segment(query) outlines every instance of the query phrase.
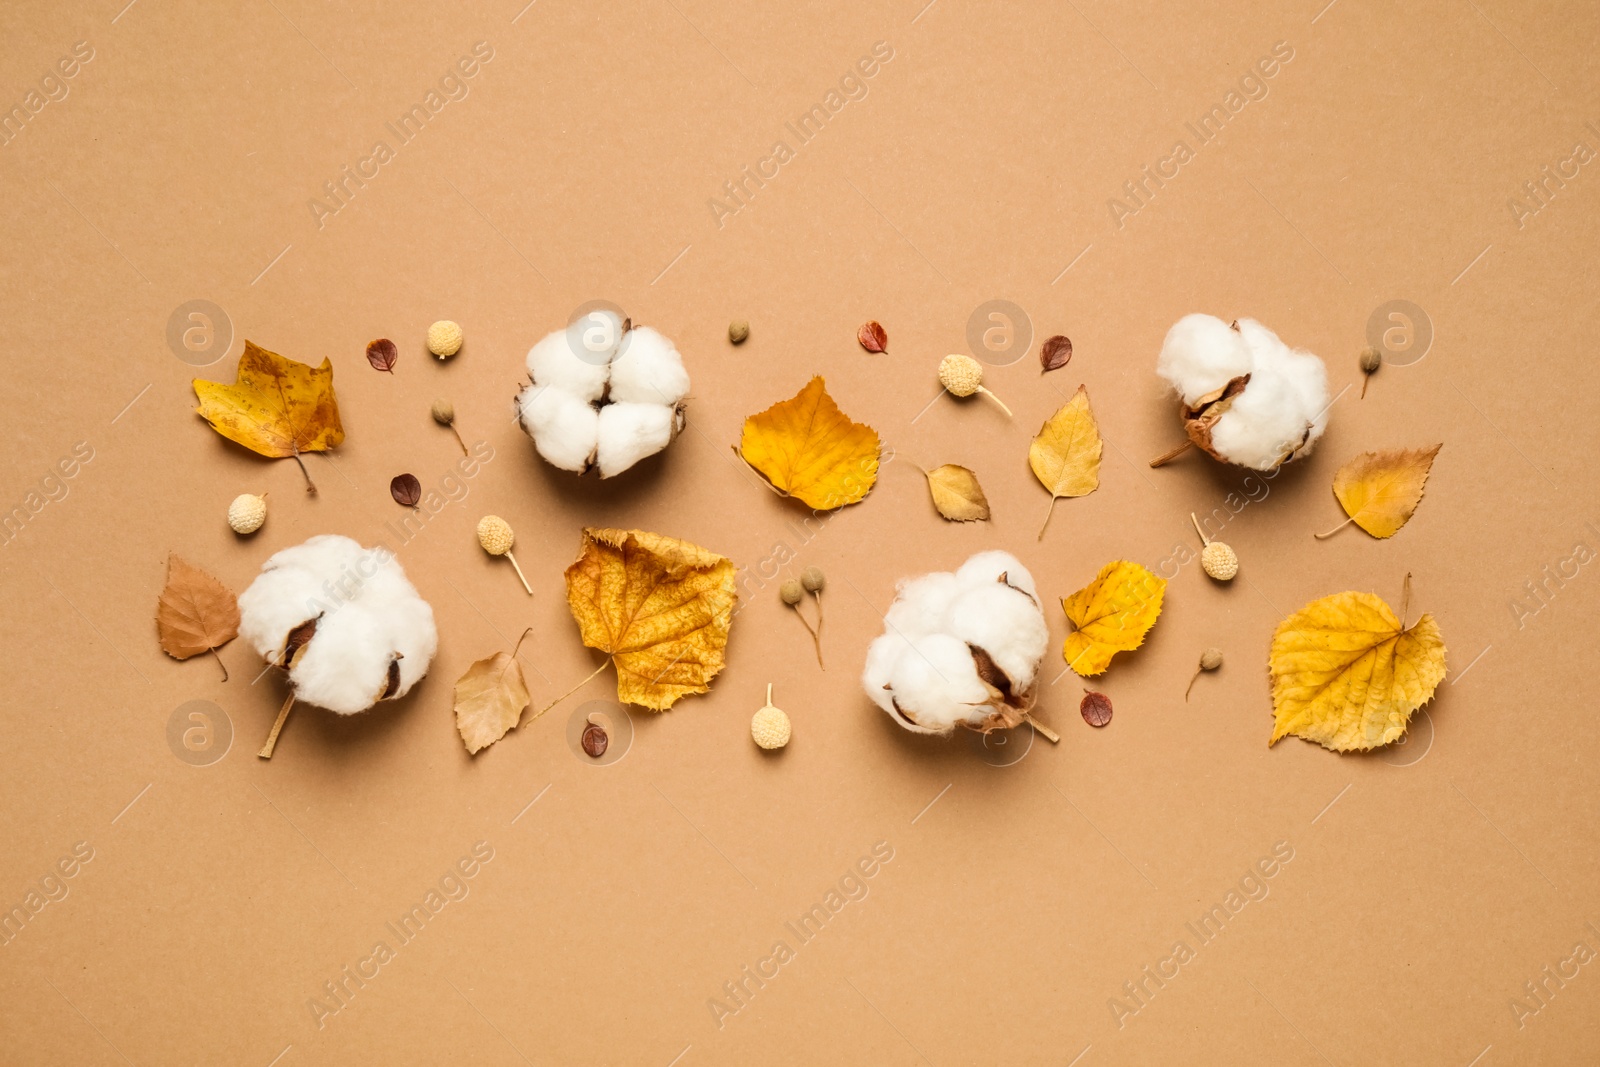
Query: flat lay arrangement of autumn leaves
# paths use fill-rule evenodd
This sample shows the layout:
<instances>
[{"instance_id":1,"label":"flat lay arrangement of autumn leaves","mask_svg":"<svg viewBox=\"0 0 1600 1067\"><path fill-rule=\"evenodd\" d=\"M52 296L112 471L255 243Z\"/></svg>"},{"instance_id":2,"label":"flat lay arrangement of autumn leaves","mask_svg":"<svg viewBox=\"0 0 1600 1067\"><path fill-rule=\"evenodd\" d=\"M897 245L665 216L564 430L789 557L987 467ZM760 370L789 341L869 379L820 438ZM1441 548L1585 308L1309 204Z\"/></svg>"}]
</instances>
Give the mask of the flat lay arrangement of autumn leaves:
<instances>
[{"instance_id":1,"label":"flat lay arrangement of autumn leaves","mask_svg":"<svg viewBox=\"0 0 1600 1067\"><path fill-rule=\"evenodd\" d=\"M267 757L296 702L350 715L403 695L425 676L438 645L434 616L389 550L328 533L274 554L240 596L174 551L155 615L160 648L179 660L210 653L241 635L286 682L285 697L260 756ZM516 645L475 661L453 687L456 725L468 753L476 753L538 717L610 667L620 702L664 712L684 697L707 692L722 667L737 600L735 563L698 545L642 530L583 528L564 582L580 642L607 656L599 668L562 697L532 712ZM1030 726L1054 742L1060 735L1037 715L1036 700L1048 637L1040 591L1016 556L993 550L977 553L954 569L901 580L882 635L865 651L862 684L866 697L909 732L949 736L957 727L986 732ZM1339 752L1367 750L1397 741L1445 675L1445 645L1430 614L1408 623L1409 575L1399 614L1372 592L1346 591L1319 598L1280 622L1266 650L1274 722L1268 744L1292 734ZM590 313L542 338L527 354L528 381L514 397L519 421L543 460L576 476L611 477L669 446L684 425L689 380L683 357L664 335L607 311ZM1270 473L1310 451L1326 427L1330 405L1322 359L1286 344L1259 322L1190 314L1171 328L1154 367L1176 393L1185 442L1151 461L1158 467L1194 448L1223 463ZM820 512L861 504L875 486L884 445L876 431L841 412L821 377L812 377L794 395L746 418L734 451L773 492ZM295 459L315 493L301 454L336 448L345 439L329 360L312 367L246 342L233 384L196 380L197 412L218 434L263 456ZM1111 560L1085 586L1058 600L1073 628L1060 654L1080 678L1102 676L1118 653L1134 653L1161 616L1166 581L1136 561ZM1337 470L1331 490L1348 518L1316 537L1334 536L1351 523L1375 539L1392 538L1415 513L1440 444L1358 454ZM1045 492L1038 538L1044 540L1060 503L1099 488L1103 440L1088 391L1081 385L1033 436L1025 459ZM922 470L935 513L950 522L988 522L992 510L976 471L947 463ZM825 575L813 566L778 590L810 634L822 668ZM942 393L1009 410L983 383L983 363L953 354L937 366ZM1242 566L1234 551L1196 523L1202 571L1214 582L1231 582ZM769 693L752 720L752 741L766 750L787 745L793 727ZM481 549L505 560L531 596L512 551L516 536L504 520L489 514L477 526ZM267 499L242 493L227 511L243 552L268 517ZM427 350L443 361L462 350L461 327L442 321L428 331ZM1040 374L1058 373L1074 358L1071 341L1057 334L1039 347ZM1089 726L1104 727L1114 714L1107 695L1086 690L1079 711ZM400 348L379 338L365 352L373 371L394 374ZM888 331L869 321L855 339L867 353L889 352ZM390 483L400 506L418 505L419 480L402 471ZM1177 687L1223 665L1223 649L1208 647ZM598 759L608 741L603 723L588 724L582 749ZM454 432L454 407L440 397L425 416ZM1370 378L1382 359L1367 349L1359 366ZM751 326L730 325L728 343L743 344Z\"/></svg>"}]
</instances>

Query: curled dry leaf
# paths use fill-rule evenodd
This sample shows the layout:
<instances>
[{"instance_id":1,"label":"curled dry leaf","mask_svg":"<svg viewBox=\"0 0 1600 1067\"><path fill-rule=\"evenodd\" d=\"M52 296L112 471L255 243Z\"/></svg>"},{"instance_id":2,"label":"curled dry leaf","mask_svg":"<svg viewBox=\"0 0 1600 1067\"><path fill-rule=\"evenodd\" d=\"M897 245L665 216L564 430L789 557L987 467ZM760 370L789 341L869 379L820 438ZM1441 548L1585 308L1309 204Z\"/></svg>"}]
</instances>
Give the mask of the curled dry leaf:
<instances>
[{"instance_id":1,"label":"curled dry leaf","mask_svg":"<svg viewBox=\"0 0 1600 1067\"><path fill-rule=\"evenodd\" d=\"M393 370L398 358L398 352L396 344L387 338L381 338L370 342L366 349L366 357L368 361L375 369L393 374Z\"/></svg>"},{"instance_id":2,"label":"curled dry leaf","mask_svg":"<svg viewBox=\"0 0 1600 1067\"><path fill-rule=\"evenodd\" d=\"M990 508L975 473L960 465L946 464L925 473L934 505L943 517L951 521L987 521L990 517Z\"/></svg>"},{"instance_id":3,"label":"curled dry leaf","mask_svg":"<svg viewBox=\"0 0 1600 1067\"><path fill-rule=\"evenodd\" d=\"M169 656L181 660L218 648L237 636L241 615L234 594L215 577L171 553L168 560L168 579L158 599L156 621L160 646ZM224 681L229 676L223 666Z\"/></svg>"},{"instance_id":4,"label":"curled dry leaf","mask_svg":"<svg viewBox=\"0 0 1600 1067\"><path fill-rule=\"evenodd\" d=\"M416 507L420 499L421 493L421 486L419 480L413 475L409 473L403 473L391 479L390 488L391 494L395 501L403 506Z\"/></svg>"},{"instance_id":5,"label":"curled dry leaf","mask_svg":"<svg viewBox=\"0 0 1600 1067\"><path fill-rule=\"evenodd\" d=\"M887 344L887 335L883 326L875 321L870 321L859 327L857 338L860 345L867 351L874 354L886 352Z\"/></svg>"},{"instance_id":6,"label":"curled dry leaf","mask_svg":"<svg viewBox=\"0 0 1600 1067\"><path fill-rule=\"evenodd\" d=\"M1128 561L1113 561L1102 568L1092 583L1062 601L1064 611L1076 629L1067 637L1064 647L1064 659L1079 676L1097 675L1106 671L1115 652L1137 649L1161 612L1166 582L1139 564Z\"/></svg>"},{"instance_id":7,"label":"curled dry leaf","mask_svg":"<svg viewBox=\"0 0 1600 1067\"><path fill-rule=\"evenodd\" d=\"M1275 720L1269 746L1290 733L1335 751L1362 751L1391 743L1403 736L1412 713L1430 700L1445 675L1445 646L1434 618L1426 612L1408 629L1381 598L1371 593L1345 592L1316 600L1280 623L1274 635L1269 660Z\"/></svg>"},{"instance_id":8,"label":"curled dry leaf","mask_svg":"<svg viewBox=\"0 0 1600 1067\"><path fill-rule=\"evenodd\" d=\"M850 420L827 393L823 377L815 377L795 396L745 420L739 450L741 457L763 476L780 495L795 497L816 509L828 510L861 501L874 486L879 466L880 440L873 428Z\"/></svg>"},{"instance_id":9,"label":"curled dry leaf","mask_svg":"<svg viewBox=\"0 0 1600 1067\"><path fill-rule=\"evenodd\" d=\"M529 703L529 694L515 648L511 654L500 651L487 658L474 662L456 683L454 690L454 708L457 728L469 754L474 754L494 743L517 726L523 712Z\"/></svg>"},{"instance_id":10,"label":"curled dry leaf","mask_svg":"<svg viewBox=\"0 0 1600 1067\"><path fill-rule=\"evenodd\" d=\"M1044 342L1040 350L1040 360L1043 374L1067 366L1073 354L1072 341L1064 335L1054 335Z\"/></svg>"},{"instance_id":11,"label":"curled dry leaf","mask_svg":"<svg viewBox=\"0 0 1600 1067\"><path fill-rule=\"evenodd\" d=\"M196 410L217 433L260 454L275 458L294 457L305 475L309 494L317 492L300 457L301 453L328 450L342 443L344 436L332 382L333 370L327 359L316 369L262 348L247 340L239 361L236 382L230 385L196 379L192 383L200 403Z\"/></svg>"},{"instance_id":12,"label":"curled dry leaf","mask_svg":"<svg viewBox=\"0 0 1600 1067\"><path fill-rule=\"evenodd\" d=\"M1050 508L1039 534L1041 541L1058 498L1084 496L1098 488L1098 477L1103 445L1085 388L1081 384L1070 400L1045 423L1030 445L1029 462L1034 474L1051 494Z\"/></svg>"},{"instance_id":13,"label":"curled dry leaf","mask_svg":"<svg viewBox=\"0 0 1600 1067\"><path fill-rule=\"evenodd\" d=\"M1080 705L1080 713L1085 721L1093 727L1103 727L1111 720L1113 712L1112 704L1105 694L1093 691L1086 691Z\"/></svg>"},{"instance_id":14,"label":"curled dry leaf","mask_svg":"<svg viewBox=\"0 0 1600 1067\"><path fill-rule=\"evenodd\" d=\"M654 710L666 710L683 696L707 692L711 681L725 664L725 649L736 599L736 569L731 561L690 543L643 531L585 528L578 559L565 572L569 606L585 644L608 654L617 669L617 699Z\"/></svg>"},{"instance_id":15,"label":"curled dry leaf","mask_svg":"<svg viewBox=\"0 0 1600 1067\"><path fill-rule=\"evenodd\" d=\"M1434 459L1442 447L1442 443L1431 448L1364 453L1347 462L1334 476L1333 491L1349 518L1333 530L1315 536L1324 538L1352 521L1375 538L1390 538L1409 520L1421 500Z\"/></svg>"}]
</instances>

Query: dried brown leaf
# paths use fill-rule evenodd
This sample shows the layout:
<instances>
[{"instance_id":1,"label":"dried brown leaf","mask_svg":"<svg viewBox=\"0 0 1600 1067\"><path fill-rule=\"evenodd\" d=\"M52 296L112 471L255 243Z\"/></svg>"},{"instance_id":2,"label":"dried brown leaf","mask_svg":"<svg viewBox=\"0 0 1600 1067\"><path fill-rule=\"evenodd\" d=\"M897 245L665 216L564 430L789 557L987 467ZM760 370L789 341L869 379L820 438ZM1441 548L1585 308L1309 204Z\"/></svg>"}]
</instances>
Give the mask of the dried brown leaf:
<instances>
[{"instance_id":1,"label":"dried brown leaf","mask_svg":"<svg viewBox=\"0 0 1600 1067\"><path fill-rule=\"evenodd\" d=\"M1108 697L1102 693L1087 690L1080 704L1080 712L1085 721L1093 727L1103 727L1111 720L1113 712L1112 705Z\"/></svg>"},{"instance_id":2,"label":"dried brown leaf","mask_svg":"<svg viewBox=\"0 0 1600 1067\"><path fill-rule=\"evenodd\" d=\"M474 754L497 741L516 726L529 702L529 696L519 661L511 654L500 651L487 658L474 662L457 682L454 691L454 707L457 728L469 753Z\"/></svg>"},{"instance_id":3,"label":"dried brown leaf","mask_svg":"<svg viewBox=\"0 0 1600 1067\"><path fill-rule=\"evenodd\" d=\"M391 494L395 501L403 506L416 507L420 499L421 493L420 481L413 475L409 473L403 473L391 479L390 488Z\"/></svg>"},{"instance_id":4,"label":"dried brown leaf","mask_svg":"<svg viewBox=\"0 0 1600 1067\"><path fill-rule=\"evenodd\" d=\"M1073 354L1072 341L1064 335L1054 335L1044 342L1040 351L1040 358L1042 373L1059 369L1067 365Z\"/></svg>"},{"instance_id":5,"label":"dried brown leaf","mask_svg":"<svg viewBox=\"0 0 1600 1067\"><path fill-rule=\"evenodd\" d=\"M181 660L218 648L237 636L240 616L235 595L216 578L172 553L168 560L168 580L159 597L155 619L161 648L172 657Z\"/></svg>"},{"instance_id":6,"label":"dried brown leaf","mask_svg":"<svg viewBox=\"0 0 1600 1067\"><path fill-rule=\"evenodd\" d=\"M366 358L375 369L393 374L393 370L398 358L397 345L387 338L381 338L371 342L366 349Z\"/></svg>"},{"instance_id":7,"label":"dried brown leaf","mask_svg":"<svg viewBox=\"0 0 1600 1067\"><path fill-rule=\"evenodd\" d=\"M859 344L867 351L875 354L886 352L888 339L884 327L876 321L870 321L859 327L857 336Z\"/></svg>"}]
</instances>

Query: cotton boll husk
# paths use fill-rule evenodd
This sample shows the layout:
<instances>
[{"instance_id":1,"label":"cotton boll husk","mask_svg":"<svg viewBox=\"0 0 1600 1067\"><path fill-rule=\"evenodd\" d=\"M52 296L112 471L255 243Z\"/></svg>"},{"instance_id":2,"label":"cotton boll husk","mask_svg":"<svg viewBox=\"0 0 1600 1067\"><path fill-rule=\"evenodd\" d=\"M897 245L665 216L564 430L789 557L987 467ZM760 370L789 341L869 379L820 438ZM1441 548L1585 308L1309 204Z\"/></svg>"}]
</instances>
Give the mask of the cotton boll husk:
<instances>
[{"instance_id":1,"label":"cotton boll husk","mask_svg":"<svg viewBox=\"0 0 1600 1067\"><path fill-rule=\"evenodd\" d=\"M1185 404L1192 405L1202 397L1224 387L1233 379L1252 372L1254 362L1252 352L1240 333L1215 316L1197 313L1184 316L1168 331L1158 358L1157 372L1180 393Z\"/></svg>"},{"instance_id":2,"label":"cotton boll husk","mask_svg":"<svg viewBox=\"0 0 1600 1067\"><path fill-rule=\"evenodd\" d=\"M600 415L590 404L561 388L533 384L524 389L518 400L521 424L532 438L539 453L555 467L576 472L584 471L597 451Z\"/></svg>"},{"instance_id":3,"label":"cotton boll husk","mask_svg":"<svg viewBox=\"0 0 1600 1067\"><path fill-rule=\"evenodd\" d=\"M960 584L955 575L948 572L936 572L899 583L896 598L885 618L886 629L909 640L938 631L948 604L960 592Z\"/></svg>"},{"instance_id":4,"label":"cotton boll husk","mask_svg":"<svg viewBox=\"0 0 1600 1067\"><path fill-rule=\"evenodd\" d=\"M640 327L630 331L610 369L611 397L613 401L676 406L688 392L690 382L681 357L670 340L651 327Z\"/></svg>"},{"instance_id":5,"label":"cotton boll husk","mask_svg":"<svg viewBox=\"0 0 1600 1067\"><path fill-rule=\"evenodd\" d=\"M924 731L947 734L959 723L981 721L989 715L989 692L979 677L971 653L964 642L950 635L934 633L915 639L897 659L889 675L893 699L905 712L909 712Z\"/></svg>"},{"instance_id":6,"label":"cotton boll husk","mask_svg":"<svg viewBox=\"0 0 1600 1067\"><path fill-rule=\"evenodd\" d=\"M526 366L535 386L557 388L586 403L598 401L604 391L608 375L608 364L604 361L591 362L578 356L566 330L558 330L548 335L531 348L527 357Z\"/></svg>"},{"instance_id":7,"label":"cotton boll husk","mask_svg":"<svg viewBox=\"0 0 1600 1067\"><path fill-rule=\"evenodd\" d=\"M1010 681L1013 695L1021 694L1031 688L1035 680L1035 673L1048 645L1048 630L1039 607L1030 596L995 580L978 587L965 590L950 603L944 615L943 631L966 644L982 648Z\"/></svg>"},{"instance_id":8,"label":"cotton boll husk","mask_svg":"<svg viewBox=\"0 0 1600 1067\"><path fill-rule=\"evenodd\" d=\"M662 450L672 439L676 417L676 409L656 403L617 402L602 407L598 414L598 462L601 478L608 478L629 468L640 460Z\"/></svg>"}]
</instances>

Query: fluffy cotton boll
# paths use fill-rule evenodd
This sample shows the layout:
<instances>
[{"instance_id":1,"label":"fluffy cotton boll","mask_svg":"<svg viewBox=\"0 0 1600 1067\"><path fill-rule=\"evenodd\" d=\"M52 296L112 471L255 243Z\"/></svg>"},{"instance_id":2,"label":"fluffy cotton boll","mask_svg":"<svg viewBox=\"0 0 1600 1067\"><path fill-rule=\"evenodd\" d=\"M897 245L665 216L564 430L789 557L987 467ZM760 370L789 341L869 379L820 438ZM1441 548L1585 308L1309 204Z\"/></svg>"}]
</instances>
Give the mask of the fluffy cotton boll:
<instances>
[{"instance_id":1,"label":"fluffy cotton boll","mask_svg":"<svg viewBox=\"0 0 1600 1067\"><path fill-rule=\"evenodd\" d=\"M886 630L909 640L931 633L938 632L948 605L960 591L960 584L956 576L948 572L936 572L899 583L896 598L885 618Z\"/></svg>"},{"instance_id":2,"label":"fluffy cotton boll","mask_svg":"<svg viewBox=\"0 0 1600 1067\"><path fill-rule=\"evenodd\" d=\"M1196 313L1184 316L1168 332L1158 357L1157 372L1179 392L1185 404L1192 405L1202 397L1224 387L1234 378L1251 373L1253 366L1252 353L1241 334L1216 316Z\"/></svg>"},{"instance_id":3,"label":"fluffy cotton boll","mask_svg":"<svg viewBox=\"0 0 1600 1067\"><path fill-rule=\"evenodd\" d=\"M650 327L640 327L630 331L610 369L611 395L612 401L676 406L688 392L690 382L681 357L669 339Z\"/></svg>"},{"instance_id":4,"label":"fluffy cotton boll","mask_svg":"<svg viewBox=\"0 0 1600 1067\"><path fill-rule=\"evenodd\" d=\"M1291 453L1304 455L1326 427L1329 406L1324 363L1313 354L1288 348L1269 330L1249 320L1240 320L1240 330L1254 356L1250 382L1211 428L1211 440L1215 448L1236 464L1260 470L1270 470Z\"/></svg>"},{"instance_id":5,"label":"fluffy cotton boll","mask_svg":"<svg viewBox=\"0 0 1600 1067\"><path fill-rule=\"evenodd\" d=\"M902 653L910 649L909 641L900 634L891 629L875 639L869 647L863 672L862 682L867 695L884 711L897 718L892 701L891 678L894 667Z\"/></svg>"},{"instance_id":6,"label":"fluffy cotton boll","mask_svg":"<svg viewBox=\"0 0 1600 1067\"><path fill-rule=\"evenodd\" d=\"M366 710L381 698L402 697L427 672L437 648L437 632L431 607L420 597L391 553L384 549L366 549L347 537L323 535L273 555L240 598L240 635L272 664L282 660L291 631L314 620L315 628L299 653L291 657L288 675L297 700L347 715ZM398 678L391 679L391 664Z\"/></svg>"},{"instance_id":7,"label":"fluffy cotton boll","mask_svg":"<svg viewBox=\"0 0 1600 1067\"><path fill-rule=\"evenodd\" d=\"M1020 693L1031 688L1035 680L1035 672L1047 649L1048 630L1039 607L1031 596L998 581L991 581L981 586L964 591L951 602L945 613L943 631L967 644L983 649L1009 680L1015 693Z\"/></svg>"},{"instance_id":8,"label":"fluffy cotton boll","mask_svg":"<svg viewBox=\"0 0 1600 1067\"><path fill-rule=\"evenodd\" d=\"M568 330L559 330L548 335L529 350L526 366L535 386L557 388L586 403L598 401L603 394L609 373L609 355L603 352L592 359L580 357Z\"/></svg>"},{"instance_id":9,"label":"fluffy cotton boll","mask_svg":"<svg viewBox=\"0 0 1600 1067\"><path fill-rule=\"evenodd\" d=\"M598 414L598 462L601 478L609 477L629 468L642 459L663 450L673 437L677 416L675 408L652 403L617 402L602 407Z\"/></svg>"},{"instance_id":10,"label":"fluffy cotton boll","mask_svg":"<svg viewBox=\"0 0 1600 1067\"><path fill-rule=\"evenodd\" d=\"M1000 550L989 550L972 555L956 572L957 581L966 589L1001 581L1003 575L1007 584L1022 590L1037 602L1037 590L1031 574L1014 555Z\"/></svg>"},{"instance_id":11,"label":"fluffy cotton boll","mask_svg":"<svg viewBox=\"0 0 1600 1067\"><path fill-rule=\"evenodd\" d=\"M598 449L599 414L593 406L559 387L531 384L524 389L518 400L521 424L534 441L537 451L552 465L565 470L581 472L587 469Z\"/></svg>"},{"instance_id":12,"label":"fluffy cotton boll","mask_svg":"<svg viewBox=\"0 0 1600 1067\"><path fill-rule=\"evenodd\" d=\"M958 724L980 722L990 714L988 691L978 675L971 652L963 641L950 635L934 633L914 639L896 660L890 674L893 703L903 714L902 723L929 733L947 734Z\"/></svg>"}]
</instances>

